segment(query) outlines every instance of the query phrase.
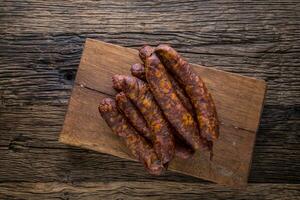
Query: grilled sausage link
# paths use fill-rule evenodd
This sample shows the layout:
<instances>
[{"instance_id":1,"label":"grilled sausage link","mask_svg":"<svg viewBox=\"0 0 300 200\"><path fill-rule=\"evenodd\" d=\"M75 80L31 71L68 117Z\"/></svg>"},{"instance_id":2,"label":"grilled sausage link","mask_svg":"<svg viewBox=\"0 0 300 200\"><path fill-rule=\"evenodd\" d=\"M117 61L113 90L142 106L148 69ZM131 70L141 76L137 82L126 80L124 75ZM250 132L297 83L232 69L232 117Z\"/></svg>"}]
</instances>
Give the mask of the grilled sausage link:
<instances>
[{"instance_id":1,"label":"grilled sausage link","mask_svg":"<svg viewBox=\"0 0 300 200\"><path fill-rule=\"evenodd\" d=\"M206 140L210 142L218 138L219 134L219 124L215 106L214 102L203 81L192 69L188 63L188 62L183 59L174 49L167 45L160 45L155 48L155 52L159 57L164 65L178 78L180 83L184 86L185 91L191 100L192 104L196 111L198 123L201 134Z\"/></svg>"},{"instance_id":2,"label":"grilled sausage link","mask_svg":"<svg viewBox=\"0 0 300 200\"><path fill-rule=\"evenodd\" d=\"M175 149L174 138L172 134L168 123L164 117L160 109L156 103L153 96L145 82L134 77L127 76L121 75L114 75L113 78L113 86L116 90L120 90L124 92L128 98L132 101L142 114L146 121L148 126L153 134L153 145L156 152L164 165L173 159Z\"/></svg>"},{"instance_id":3,"label":"grilled sausage link","mask_svg":"<svg viewBox=\"0 0 300 200\"><path fill-rule=\"evenodd\" d=\"M122 111L127 118L128 120L137 131L149 141L153 141L153 137L151 132L147 125L146 121L142 115L138 110L126 96L123 92L120 93L116 95L116 100L118 108ZM194 152L193 151L189 146L185 145L175 137L175 156L179 157L183 159L187 159L191 157L192 156Z\"/></svg>"},{"instance_id":4,"label":"grilled sausage link","mask_svg":"<svg viewBox=\"0 0 300 200\"><path fill-rule=\"evenodd\" d=\"M117 110L116 104L114 100L109 98L104 98L101 102L98 108L100 113L102 117L115 134L119 136L125 140L127 146L130 150L133 155L141 162L142 162L146 169L150 174L156 175L160 175L165 170L162 164L154 150L146 141L145 139L136 132L126 120L124 116Z\"/></svg>"},{"instance_id":5,"label":"grilled sausage link","mask_svg":"<svg viewBox=\"0 0 300 200\"><path fill-rule=\"evenodd\" d=\"M192 116L182 104L175 91L169 79L168 78L167 73L163 65L158 58L154 52L152 55L148 56L145 61L146 65L145 66L146 78L150 88L155 98L166 117L171 124L176 130L180 137L182 139L189 145L194 149L198 149L203 146L203 141L198 130L197 125Z\"/></svg>"},{"instance_id":6,"label":"grilled sausage link","mask_svg":"<svg viewBox=\"0 0 300 200\"><path fill-rule=\"evenodd\" d=\"M187 95L186 95L184 90L180 85L176 79L169 73L167 73L168 75L168 77L171 82L178 97L189 112L196 118L196 113L195 113L192 105L190 100ZM148 45L144 45L139 51L139 55L140 59L144 62L145 65L146 59L147 57L151 56L155 49L152 47ZM144 80L146 80L145 69L144 65L137 65L134 67L132 67L132 74L137 77L141 77ZM138 69L139 71L139 72L137 71Z\"/></svg>"},{"instance_id":7,"label":"grilled sausage link","mask_svg":"<svg viewBox=\"0 0 300 200\"><path fill-rule=\"evenodd\" d=\"M154 140L153 135L150 130L147 126L147 124L144 118L140 112L126 96L124 92L121 92L116 95L116 100L118 108L122 111L128 120L137 131L144 136L147 140L152 141Z\"/></svg>"},{"instance_id":8,"label":"grilled sausage link","mask_svg":"<svg viewBox=\"0 0 300 200\"><path fill-rule=\"evenodd\" d=\"M132 65L130 70L132 75L144 81L146 81L145 72L145 68L143 64L137 63Z\"/></svg>"},{"instance_id":9,"label":"grilled sausage link","mask_svg":"<svg viewBox=\"0 0 300 200\"><path fill-rule=\"evenodd\" d=\"M167 73L169 81L170 80L173 87L178 97L181 101L183 105L189 112L192 116L196 118L196 114L189 99L186 95L185 92L178 82L168 73ZM145 72L145 68L143 64L138 63L131 66L131 74L136 77L144 81L146 81ZM143 62L145 62L144 60Z\"/></svg>"}]
</instances>

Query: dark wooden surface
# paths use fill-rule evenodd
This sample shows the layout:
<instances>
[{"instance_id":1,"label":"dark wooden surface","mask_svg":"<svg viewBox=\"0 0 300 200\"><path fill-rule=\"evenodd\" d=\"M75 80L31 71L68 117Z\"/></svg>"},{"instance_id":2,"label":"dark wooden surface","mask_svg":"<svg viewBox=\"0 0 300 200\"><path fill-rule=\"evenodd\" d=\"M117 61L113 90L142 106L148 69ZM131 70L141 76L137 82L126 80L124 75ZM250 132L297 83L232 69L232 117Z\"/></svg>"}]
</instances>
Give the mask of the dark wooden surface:
<instances>
[{"instance_id":1,"label":"dark wooden surface","mask_svg":"<svg viewBox=\"0 0 300 200\"><path fill-rule=\"evenodd\" d=\"M300 31L300 5L299 1L176 1L41 1L1 1L0 7L0 199L100 199L106 197L110 199L142 199L146 196L150 199L166 198L191 199L299 199L300 177ZM87 37L93 38L129 47L136 48L144 44L170 43L192 62L199 64L266 80L268 84L268 89L261 123L257 137L251 173L249 179L250 187L243 191L226 188L191 177L170 172L160 178L147 175L139 164L114 157L68 146L58 143L58 137L63 121L84 42Z\"/></svg>"}]
</instances>

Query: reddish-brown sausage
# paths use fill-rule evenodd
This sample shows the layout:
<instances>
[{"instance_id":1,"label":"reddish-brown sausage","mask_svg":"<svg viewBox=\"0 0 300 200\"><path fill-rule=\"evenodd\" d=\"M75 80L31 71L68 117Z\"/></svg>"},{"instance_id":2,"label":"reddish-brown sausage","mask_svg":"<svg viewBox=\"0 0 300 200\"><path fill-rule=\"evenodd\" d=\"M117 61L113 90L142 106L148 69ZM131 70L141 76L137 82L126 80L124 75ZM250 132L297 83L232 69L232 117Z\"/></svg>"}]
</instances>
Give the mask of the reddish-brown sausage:
<instances>
[{"instance_id":1,"label":"reddish-brown sausage","mask_svg":"<svg viewBox=\"0 0 300 200\"><path fill-rule=\"evenodd\" d=\"M124 116L118 111L114 100L109 98L104 98L101 102L98 108L101 115L113 132L125 140L127 146L135 157L142 162L149 173L156 175L160 175L164 170L164 168L162 164L154 150L146 141L146 140L137 133L126 120Z\"/></svg>"},{"instance_id":2,"label":"reddish-brown sausage","mask_svg":"<svg viewBox=\"0 0 300 200\"><path fill-rule=\"evenodd\" d=\"M130 71L131 69L131 74L136 77L144 81L146 80L145 73L145 69L143 64L137 63L132 65Z\"/></svg>"},{"instance_id":3,"label":"reddish-brown sausage","mask_svg":"<svg viewBox=\"0 0 300 200\"><path fill-rule=\"evenodd\" d=\"M209 141L211 141L218 138L219 134L219 125L215 106L213 100L204 83L202 79L193 71L188 62L181 58L180 56L174 49L167 45L160 45L154 50L158 55L163 63L172 73L176 75L180 82L184 87L187 94L191 100L192 104L196 111L197 117L198 122L202 137L206 138Z\"/></svg>"},{"instance_id":4,"label":"reddish-brown sausage","mask_svg":"<svg viewBox=\"0 0 300 200\"><path fill-rule=\"evenodd\" d=\"M173 158L175 146L174 142L174 138L172 134L168 123L165 119L160 109L156 103L153 96L145 82L134 77L127 76L121 75L114 75L113 78L113 85L115 89L123 91L126 95L137 107L144 117L153 135L154 140L153 141L154 148L159 157L164 164L168 163Z\"/></svg>"},{"instance_id":5,"label":"reddish-brown sausage","mask_svg":"<svg viewBox=\"0 0 300 200\"><path fill-rule=\"evenodd\" d=\"M153 141L153 136L150 130L147 125L146 121L142 115L138 110L126 96L123 92L120 93L116 95L116 100L118 108L122 111L127 118L128 120L137 131L149 141ZM192 149L186 145L185 145L175 137L175 156L185 159L190 158L193 154L194 153Z\"/></svg>"},{"instance_id":6,"label":"reddish-brown sausage","mask_svg":"<svg viewBox=\"0 0 300 200\"><path fill-rule=\"evenodd\" d=\"M173 128L172 129L173 134L174 132L175 144L175 155L180 158L185 159L190 158L194 153L193 149L183 141L178 138L180 136L177 131ZM181 87L177 80L172 77L173 76L168 73L167 72L168 77L171 82L174 89L179 98L188 111L192 114L195 119L196 115L194 111L191 103L189 99L186 95L184 91ZM132 75L145 81L148 81L146 80L145 71L145 66L142 64L135 64L131 67L131 71ZM147 57L151 56L154 51L154 48L148 45L144 45L139 51L139 55L141 60L145 63Z\"/></svg>"},{"instance_id":7,"label":"reddish-brown sausage","mask_svg":"<svg viewBox=\"0 0 300 200\"><path fill-rule=\"evenodd\" d=\"M196 115L193 108L191 103L189 99L186 95L185 92L178 82L167 72L168 78L170 80L173 87L178 97L181 101L184 107L191 113L194 118L196 118ZM131 74L136 77L144 81L146 81L145 72L145 68L143 64L138 63L131 66ZM143 62L145 62L144 60Z\"/></svg>"},{"instance_id":8,"label":"reddish-brown sausage","mask_svg":"<svg viewBox=\"0 0 300 200\"><path fill-rule=\"evenodd\" d=\"M158 58L154 52L152 55L148 56L145 61L146 65L145 66L146 78L150 88L157 102L168 120L178 133L183 140L194 149L198 149L203 146L203 141L198 130L197 125L192 116L182 104L182 103L175 92L171 83L168 78L167 73L163 65Z\"/></svg>"},{"instance_id":9,"label":"reddish-brown sausage","mask_svg":"<svg viewBox=\"0 0 300 200\"><path fill-rule=\"evenodd\" d=\"M154 51L154 48L148 45L144 45L139 51L139 56L141 60L145 63L145 61L147 57L151 56Z\"/></svg>"},{"instance_id":10,"label":"reddish-brown sausage","mask_svg":"<svg viewBox=\"0 0 300 200\"><path fill-rule=\"evenodd\" d=\"M153 135L150 130L147 126L147 124L144 118L140 112L126 96L124 92L120 92L120 93L116 95L116 100L118 108L122 111L128 120L137 131L144 136L147 140L152 141L154 140Z\"/></svg>"}]
</instances>

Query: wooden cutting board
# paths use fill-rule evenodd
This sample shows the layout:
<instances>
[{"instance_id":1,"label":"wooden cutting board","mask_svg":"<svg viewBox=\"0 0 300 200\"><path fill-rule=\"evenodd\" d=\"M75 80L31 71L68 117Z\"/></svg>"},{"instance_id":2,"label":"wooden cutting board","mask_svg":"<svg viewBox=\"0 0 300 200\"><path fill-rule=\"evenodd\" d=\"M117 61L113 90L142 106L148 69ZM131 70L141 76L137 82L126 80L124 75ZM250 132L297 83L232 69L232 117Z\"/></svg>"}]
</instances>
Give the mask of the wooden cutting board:
<instances>
[{"instance_id":1,"label":"wooden cutting board","mask_svg":"<svg viewBox=\"0 0 300 200\"><path fill-rule=\"evenodd\" d=\"M215 102L220 122L220 138L214 144L214 156L212 161L210 161L208 152L197 152L190 160L182 160L176 157L171 163L169 169L175 171L226 185L238 186L237 187L246 185L250 169L255 140L263 105L264 97L266 89L266 83L262 80L258 80L251 78L214 69L192 64L195 70L203 79L212 95ZM87 39L77 74L60 138L61 142L67 144L94 150L103 153L109 154L123 158L133 160L123 141L113 134L109 128L99 115L97 107L99 102L105 97L109 96L113 97L116 93L112 88L111 77L116 74L130 74L130 66L135 63L140 62L137 50L106 43L97 40Z\"/></svg>"}]
</instances>

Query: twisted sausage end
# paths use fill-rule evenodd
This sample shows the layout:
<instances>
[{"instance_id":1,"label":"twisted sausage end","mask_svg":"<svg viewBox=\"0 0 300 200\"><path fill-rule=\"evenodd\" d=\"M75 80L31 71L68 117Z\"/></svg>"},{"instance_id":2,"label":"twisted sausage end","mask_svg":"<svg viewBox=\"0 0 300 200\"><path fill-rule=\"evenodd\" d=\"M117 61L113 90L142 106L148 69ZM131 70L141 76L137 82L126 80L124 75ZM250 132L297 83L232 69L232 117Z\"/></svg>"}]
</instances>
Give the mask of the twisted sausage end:
<instances>
[{"instance_id":1,"label":"twisted sausage end","mask_svg":"<svg viewBox=\"0 0 300 200\"><path fill-rule=\"evenodd\" d=\"M139 78L143 80L145 79L145 68L143 64L137 63L133 65L132 64L130 71L131 69L131 74L134 76Z\"/></svg>"},{"instance_id":2,"label":"twisted sausage end","mask_svg":"<svg viewBox=\"0 0 300 200\"><path fill-rule=\"evenodd\" d=\"M144 45L139 51L139 55L142 61L144 62L147 57L151 56L154 51L154 48L148 45Z\"/></svg>"},{"instance_id":3,"label":"twisted sausage end","mask_svg":"<svg viewBox=\"0 0 300 200\"><path fill-rule=\"evenodd\" d=\"M100 103L98 107L99 112L102 113L109 112L115 109L116 105L115 107L115 101L113 99L109 98L104 98Z\"/></svg>"},{"instance_id":4,"label":"twisted sausage end","mask_svg":"<svg viewBox=\"0 0 300 200\"><path fill-rule=\"evenodd\" d=\"M125 80L126 76L122 75L114 75L112 78L113 88L117 90L122 90L124 86L125 82Z\"/></svg>"}]
</instances>

